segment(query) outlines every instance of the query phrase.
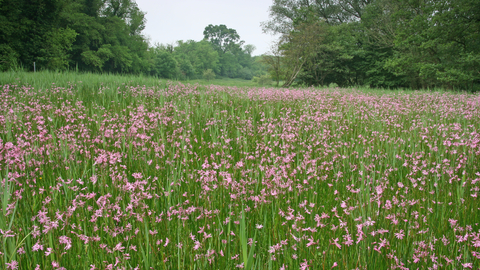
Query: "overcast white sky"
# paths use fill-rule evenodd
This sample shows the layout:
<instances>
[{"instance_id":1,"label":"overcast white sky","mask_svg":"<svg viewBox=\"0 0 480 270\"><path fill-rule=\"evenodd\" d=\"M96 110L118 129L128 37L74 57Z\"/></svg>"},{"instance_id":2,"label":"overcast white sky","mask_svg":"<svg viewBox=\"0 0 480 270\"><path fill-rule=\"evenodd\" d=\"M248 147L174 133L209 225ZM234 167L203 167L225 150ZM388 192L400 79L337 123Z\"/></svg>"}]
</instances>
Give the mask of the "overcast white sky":
<instances>
[{"instance_id":1,"label":"overcast white sky","mask_svg":"<svg viewBox=\"0 0 480 270\"><path fill-rule=\"evenodd\" d=\"M259 55L269 51L271 43L276 38L268 34L263 34L260 23L269 19L269 7L274 2L271 0L136 0L137 6L146 13L147 24L143 34L150 40L151 46L156 42L166 44L174 43L178 40L191 40L200 41L203 37L203 32L206 26L210 24L217 25L223 24L236 30L242 40L247 44L253 44L256 48L252 55Z\"/></svg>"}]
</instances>

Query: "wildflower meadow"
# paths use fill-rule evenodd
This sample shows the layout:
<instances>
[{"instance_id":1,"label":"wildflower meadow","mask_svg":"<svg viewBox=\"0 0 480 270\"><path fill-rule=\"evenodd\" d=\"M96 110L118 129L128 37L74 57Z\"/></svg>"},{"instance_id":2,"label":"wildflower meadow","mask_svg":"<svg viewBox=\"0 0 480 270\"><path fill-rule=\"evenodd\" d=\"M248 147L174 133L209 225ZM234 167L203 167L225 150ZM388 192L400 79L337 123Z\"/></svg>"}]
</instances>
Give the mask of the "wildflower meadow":
<instances>
[{"instance_id":1,"label":"wildflower meadow","mask_svg":"<svg viewBox=\"0 0 480 270\"><path fill-rule=\"evenodd\" d=\"M81 87L87 82L73 81L67 85L57 85L53 80L50 85L41 87L18 83L0 85L0 196L2 211L0 218L0 262L5 269L311 269L480 269L480 96L476 94L425 92L373 91L349 89L293 89L236 87L195 85L170 82L147 86L124 83L101 85L95 88Z\"/></svg>"}]
</instances>

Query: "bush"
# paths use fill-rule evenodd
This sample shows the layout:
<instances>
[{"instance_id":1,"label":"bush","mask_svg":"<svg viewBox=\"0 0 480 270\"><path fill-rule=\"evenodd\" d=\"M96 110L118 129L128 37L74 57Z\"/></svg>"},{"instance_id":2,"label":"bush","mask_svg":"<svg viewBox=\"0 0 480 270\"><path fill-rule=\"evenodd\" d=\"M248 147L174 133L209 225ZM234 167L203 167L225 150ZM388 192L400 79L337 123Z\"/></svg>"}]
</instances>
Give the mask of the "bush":
<instances>
[{"instance_id":1,"label":"bush","mask_svg":"<svg viewBox=\"0 0 480 270\"><path fill-rule=\"evenodd\" d=\"M253 77L252 70L248 68L244 67L238 71L238 77L239 77L246 80L252 80Z\"/></svg>"},{"instance_id":2,"label":"bush","mask_svg":"<svg viewBox=\"0 0 480 270\"><path fill-rule=\"evenodd\" d=\"M203 78L207 80L208 81L213 80L211 79L215 79L215 74L212 69L208 69L203 72Z\"/></svg>"},{"instance_id":3,"label":"bush","mask_svg":"<svg viewBox=\"0 0 480 270\"><path fill-rule=\"evenodd\" d=\"M257 84L261 86L266 85L271 85L272 83L272 78L267 74L263 75L259 76L261 77L253 77L252 81Z\"/></svg>"},{"instance_id":4,"label":"bush","mask_svg":"<svg viewBox=\"0 0 480 270\"><path fill-rule=\"evenodd\" d=\"M6 71L10 69L16 69L17 65L17 60L18 54L9 46L5 44L0 44L0 71Z\"/></svg>"}]
</instances>

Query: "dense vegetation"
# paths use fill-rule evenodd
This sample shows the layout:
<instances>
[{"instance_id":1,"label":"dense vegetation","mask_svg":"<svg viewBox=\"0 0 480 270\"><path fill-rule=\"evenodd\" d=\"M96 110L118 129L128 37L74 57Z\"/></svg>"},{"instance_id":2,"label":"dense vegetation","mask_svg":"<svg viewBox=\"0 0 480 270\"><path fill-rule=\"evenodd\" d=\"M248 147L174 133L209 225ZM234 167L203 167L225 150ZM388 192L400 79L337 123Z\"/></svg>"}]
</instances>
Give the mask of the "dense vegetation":
<instances>
[{"instance_id":1,"label":"dense vegetation","mask_svg":"<svg viewBox=\"0 0 480 270\"><path fill-rule=\"evenodd\" d=\"M145 13L141 11L133 0L41 0L37 1L21 0L1 0L0 10L0 71L22 68L29 70L38 69L62 70L66 69L95 72L144 74L173 79L193 79L201 77L206 69L211 69L220 76L250 79L255 75L264 73L262 66L251 54L255 48L251 45L244 45L235 30L229 29L224 25L215 26L211 25L205 28L205 41L178 41L176 45L157 45L151 48L141 31L145 28Z\"/></svg>"},{"instance_id":2,"label":"dense vegetation","mask_svg":"<svg viewBox=\"0 0 480 270\"><path fill-rule=\"evenodd\" d=\"M145 25L144 13L140 11L135 2L128 0L85 0L81 1L65 0L43 0L37 1L19 0L3 0L0 9L0 21L2 25L0 32L0 53L1 61L0 66L3 70L20 65L29 70L33 70L33 62L40 69L75 69L93 71L132 73L139 73L148 69L147 44L141 33Z\"/></svg>"},{"instance_id":3,"label":"dense vegetation","mask_svg":"<svg viewBox=\"0 0 480 270\"><path fill-rule=\"evenodd\" d=\"M256 48L252 45L242 45L245 43L240 38L236 30L228 28L224 25L209 25L205 28L204 35L204 40L197 42L191 39L185 42L181 41L177 42L176 46L170 45L157 44L151 51L153 55L153 65L151 69L151 74L165 78L192 79L203 77L206 71L225 77L234 78L241 78L249 80L266 72L266 68L259 60L260 57L252 57L252 53Z\"/></svg>"},{"instance_id":4,"label":"dense vegetation","mask_svg":"<svg viewBox=\"0 0 480 270\"><path fill-rule=\"evenodd\" d=\"M334 83L340 86L367 85L374 87L410 87L415 89L436 87L475 90L480 90L480 1L475 0L441 1L417 0L410 1L398 0L341 0L337 1L323 0L274 0L270 10L271 20L263 24L264 31L282 34L282 39L267 59L271 68L272 77L283 77L287 87L295 80L306 85L326 85ZM276 58L283 61L272 61Z\"/></svg>"},{"instance_id":5,"label":"dense vegetation","mask_svg":"<svg viewBox=\"0 0 480 270\"><path fill-rule=\"evenodd\" d=\"M254 46L244 44L236 30L223 25L209 25L205 27L204 39L200 41L179 41L174 44L156 44L150 46L142 33L146 23L145 13L140 10L134 0L0 0L0 71L24 69L33 71L33 62L38 70L76 70L102 73L143 74L163 78L186 80L204 78L209 81L216 76L247 79L269 84L271 79L286 87L294 84L310 86L314 85L363 86L389 88L438 88L480 91L480 0L460 0L456 1L402 0L274 0L270 10L270 20L262 24L263 30L268 33L280 34L281 37L268 54L261 56L253 56ZM270 77L264 76L268 69Z\"/></svg>"}]
</instances>

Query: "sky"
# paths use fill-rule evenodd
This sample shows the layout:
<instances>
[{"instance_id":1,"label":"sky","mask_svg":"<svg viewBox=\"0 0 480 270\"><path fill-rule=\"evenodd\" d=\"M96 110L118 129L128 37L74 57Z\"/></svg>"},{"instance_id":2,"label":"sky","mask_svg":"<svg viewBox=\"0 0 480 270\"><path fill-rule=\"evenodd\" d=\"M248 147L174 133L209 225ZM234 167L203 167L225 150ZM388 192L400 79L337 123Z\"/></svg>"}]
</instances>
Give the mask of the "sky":
<instances>
[{"instance_id":1,"label":"sky","mask_svg":"<svg viewBox=\"0 0 480 270\"><path fill-rule=\"evenodd\" d=\"M210 24L217 25L223 24L230 28L235 29L245 43L254 45L257 49L251 54L256 55L260 55L269 51L272 44L276 37L269 34L264 34L260 25L261 22L269 20L269 7L273 4L273 0L172 0L136 0L137 5L142 11L146 12L146 26L143 34L148 38L152 47L155 43L172 44L179 40L185 41L190 40L199 41L203 39L203 32L206 26Z\"/></svg>"}]
</instances>

